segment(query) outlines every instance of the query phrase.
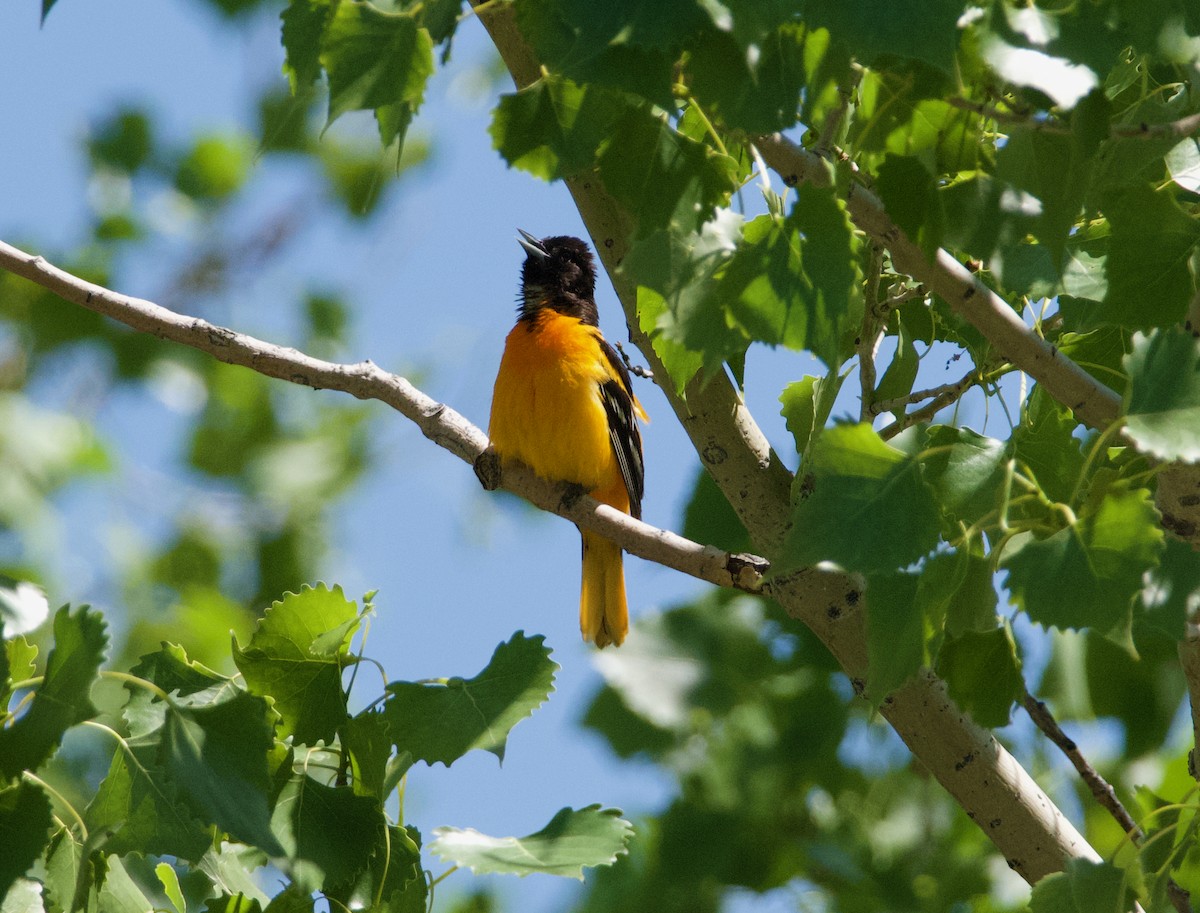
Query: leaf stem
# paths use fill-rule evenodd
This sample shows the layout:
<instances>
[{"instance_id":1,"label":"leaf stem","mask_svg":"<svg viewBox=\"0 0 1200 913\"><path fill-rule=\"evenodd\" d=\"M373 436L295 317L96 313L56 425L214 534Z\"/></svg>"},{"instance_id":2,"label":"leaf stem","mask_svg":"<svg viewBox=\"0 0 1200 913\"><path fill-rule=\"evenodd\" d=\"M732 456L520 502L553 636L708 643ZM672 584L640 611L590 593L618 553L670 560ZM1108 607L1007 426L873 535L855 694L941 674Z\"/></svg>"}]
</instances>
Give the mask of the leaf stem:
<instances>
[{"instance_id":1,"label":"leaf stem","mask_svg":"<svg viewBox=\"0 0 1200 913\"><path fill-rule=\"evenodd\" d=\"M88 840L88 830L83 818L70 802L57 790L30 770L26 770L21 773L23 779L39 787L56 799L63 808L67 810L79 828L83 841Z\"/></svg>"}]
</instances>

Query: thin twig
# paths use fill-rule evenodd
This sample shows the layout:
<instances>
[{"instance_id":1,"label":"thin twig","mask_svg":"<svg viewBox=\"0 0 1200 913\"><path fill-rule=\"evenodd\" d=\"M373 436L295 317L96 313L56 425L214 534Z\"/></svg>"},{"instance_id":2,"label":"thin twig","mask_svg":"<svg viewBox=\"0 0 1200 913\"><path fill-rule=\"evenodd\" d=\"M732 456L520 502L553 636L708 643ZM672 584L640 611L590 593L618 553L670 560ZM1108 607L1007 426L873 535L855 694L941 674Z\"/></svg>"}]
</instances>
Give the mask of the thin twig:
<instances>
[{"instance_id":1,"label":"thin twig","mask_svg":"<svg viewBox=\"0 0 1200 913\"><path fill-rule=\"evenodd\" d=\"M875 357L882 334L879 316L877 312L880 282L882 271L882 247L874 243L871 247L868 271L865 286L865 297L863 319L857 345L861 394L860 422L869 422L873 416L872 410L876 384L876 372Z\"/></svg>"},{"instance_id":2,"label":"thin twig","mask_svg":"<svg viewBox=\"0 0 1200 913\"><path fill-rule=\"evenodd\" d=\"M635 364L632 362L621 342L617 341L615 345L628 371L635 376L653 381L655 377L654 372L643 366Z\"/></svg>"},{"instance_id":3,"label":"thin twig","mask_svg":"<svg viewBox=\"0 0 1200 913\"><path fill-rule=\"evenodd\" d=\"M335 390L386 403L413 421L430 440L475 466L489 446L485 434L453 409L428 397L406 379L383 370L368 360L355 364L332 363L194 318L176 313L144 299L129 297L83 280L37 257L0 241L0 266L49 290L68 301L121 322L137 330L200 350L226 363L244 366L259 373L316 389ZM559 483L546 482L524 466L506 463L497 483L537 505L613 540L632 554L722 586L760 592L768 563L757 556L728 554L642 522Z\"/></svg>"},{"instance_id":4,"label":"thin twig","mask_svg":"<svg viewBox=\"0 0 1200 913\"><path fill-rule=\"evenodd\" d=\"M959 380L928 389L914 392L904 396L872 403L871 409L872 417L888 412L892 412L905 406L922 402L928 399L940 400L939 410L956 401L979 381L980 371L974 367Z\"/></svg>"},{"instance_id":5,"label":"thin twig","mask_svg":"<svg viewBox=\"0 0 1200 913\"><path fill-rule=\"evenodd\" d=\"M1021 127L1036 132L1069 135L1072 131L1071 125L1055 120L1039 120L1029 114L1006 109L960 97L952 97L945 99L951 106L974 113L998 123ZM1200 112L1170 122L1151 124L1145 122L1113 124L1109 130L1112 138L1185 139L1193 136L1200 128Z\"/></svg>"},{"instance_id":6,"label":"thin twig","mask_svg":"<svg viewBox=\"0 0 1200 913\"><path fill-rule=\"evenodd\" d=\"M1112 787L1095 769L1080 752L1076 743L1065 734L1045 704L1027 691L1022 703L1030 717L1042 732L1059 748L1072 764L1096 800L1137 843L1144 839L1144 833L1123 805Z\"/></svg>"},{"instance_id":7,"label":"thin twig","mask_svg":"<svg viewBox=\"0 0 1200 913\"><path fill-rule=\"evenodd\" d=\"M1117 795L1114 788L1095 769L1082 754L1077 745L1061 728L1045 703L1026 691L1023 704L1029 716L1038 727L1063 753L1072 764L1095 799L1130 837L1136 845L1145 840L1145 833L1134 820ZM1172 879L1168 878L1167 891L1170 901L1179 913L1192 913L1190 894Z\"/></svg>"}]
</instances>

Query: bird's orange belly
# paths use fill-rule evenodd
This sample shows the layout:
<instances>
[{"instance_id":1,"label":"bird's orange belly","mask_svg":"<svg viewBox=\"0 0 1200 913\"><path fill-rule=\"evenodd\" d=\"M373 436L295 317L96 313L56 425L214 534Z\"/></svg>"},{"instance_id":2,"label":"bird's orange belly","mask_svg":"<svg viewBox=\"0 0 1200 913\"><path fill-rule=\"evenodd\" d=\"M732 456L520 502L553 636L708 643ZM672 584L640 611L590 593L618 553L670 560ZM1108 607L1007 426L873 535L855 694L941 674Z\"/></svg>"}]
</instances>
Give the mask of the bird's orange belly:
<instances>
[{"instance_id":1,"label":"bird's orange belly","mask_svg":"<svg viewBox=\"0 0 1200 913\"><path fill-rule=\"evenodd\" d=\"M519 459L544 478L578 483L589 490L610 486L620 474L609 436L607 417L599 389L609 377L605 360L592 330L572 318L555 315L537 320L535 327L519 323L509 335L494 393L489 431L493 446L502 458Z\"/></svg>"}]
</instances>

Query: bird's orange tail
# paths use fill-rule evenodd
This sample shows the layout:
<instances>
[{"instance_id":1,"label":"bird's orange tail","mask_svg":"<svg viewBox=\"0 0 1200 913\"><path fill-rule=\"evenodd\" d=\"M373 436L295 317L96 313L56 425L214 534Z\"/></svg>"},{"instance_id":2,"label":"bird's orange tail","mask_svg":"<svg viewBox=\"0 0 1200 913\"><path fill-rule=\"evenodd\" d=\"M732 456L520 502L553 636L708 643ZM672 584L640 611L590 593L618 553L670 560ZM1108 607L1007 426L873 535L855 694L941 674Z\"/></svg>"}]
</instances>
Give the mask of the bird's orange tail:
<instances>
[{"instance_id":1,"label":"bird's orange tail","mask_svg":"<svg viewBox=\"0 0 1200 913\"><path fill-rule=\"evenodd\" d=\"M623 570L622 551L620 547L606 538L583 531L582 581L580 611L580 625L583 638L601 648L611 644L619 646L624 640L628 630L628 617Z\"/></svg>"}]
</instances>

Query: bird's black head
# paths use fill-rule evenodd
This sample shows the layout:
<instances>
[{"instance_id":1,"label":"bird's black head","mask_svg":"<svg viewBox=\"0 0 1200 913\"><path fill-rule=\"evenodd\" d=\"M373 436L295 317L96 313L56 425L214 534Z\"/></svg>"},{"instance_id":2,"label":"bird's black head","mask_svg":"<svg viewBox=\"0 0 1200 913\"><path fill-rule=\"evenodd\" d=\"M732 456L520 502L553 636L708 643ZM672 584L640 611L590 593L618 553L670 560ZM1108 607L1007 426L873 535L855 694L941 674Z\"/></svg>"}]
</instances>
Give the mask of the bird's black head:
<instances>
[{"instance_id":1,"label":"bird's black head","mask_svg":"<svg viewBox=\"0 0 1200 913\"><path fill-rule=\"evenodd\" d=\"M522 287L519 305L519 320L531 320L542 308L549 308L569 316L578 317L583 323L594 326L598 325L597 311L594 300L595 270L593 258L585 242L572 236L558 236L539 239L519 229L521 236L518 240L527 255L522 268Z\"/></svg>"}]
</instances>

